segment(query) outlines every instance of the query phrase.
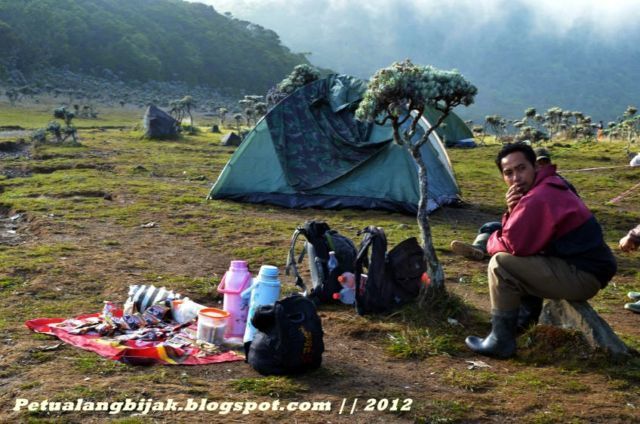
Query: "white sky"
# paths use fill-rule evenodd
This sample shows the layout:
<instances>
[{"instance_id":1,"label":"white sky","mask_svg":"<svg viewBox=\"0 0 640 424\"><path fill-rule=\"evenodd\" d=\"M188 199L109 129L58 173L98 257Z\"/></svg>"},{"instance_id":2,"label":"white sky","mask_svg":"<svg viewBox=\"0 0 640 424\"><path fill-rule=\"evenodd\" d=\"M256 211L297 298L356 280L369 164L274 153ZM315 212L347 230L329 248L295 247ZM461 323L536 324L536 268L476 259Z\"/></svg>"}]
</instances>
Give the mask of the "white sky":
<instances>
[{"instance_id":1,"label":"white sky","mask_svg":"<svg viewBox=\"0 0 640 424\"><path fill-rule=\"evenodd\" d=\"M562 71L564 64L559 58L565 49L574 49L583 55L597 55L599 51L609 50L623 61L625 49L633 59L640 54L640 0L188 0L212 5L218 13L231 12L236 18L253 22L276 32L284 45L296 53L310 52L309 60L315 65L366 79L376 70L398 60L409 58L420 64L428 63L441 68L458 68L465 75L481 80L482 75L474 75L478 66L493 70L501 67L500 57L514 55L514 63L526 63L527 49L551 49L548 53L557 60ZM568 99L554 99L552 93L543 93L549 102L581 105L578 89L572 104ZM499 98L499 83L486 81L494 85L483 91L482 96ZM544 57L545 52L531 51L531 57ZM510 82L525 87L529 81ZM578 83L572 80L559 83Z\"/></svg>"},{"instance_id":2,"label":"white sky","mask_svg":"<svg viewBox=\"0 0 640 424\"><path fill-rule=\"evenodd\" d=\"M391 62L409 57L419 60L424 47L439 43L452 55L460 54L459 48L474 40L487 40L503 24L510 22L521 31L513 37L531 36L538 37L562 37L568 33L584 35L585 43L597 39L606 42L616 42L623 38L640 37L640 0L190 0L212 5L219 13L230 12L237 18L254 22L279 34L283 44L295 52L311 52L310 60L313 64L364 77L374 70ZM420 38L420 25L430 30L430 36ZM406 23L406 17L411 17L410 28ZM521 21L527 27L517 27ZM441 34L439 41L433 37Z\"/></svg>"},{"instance_id":3,"label":"white sky","mask_svg":"<svg viewBox=\"0 0 640 424\"><path fill-rule=\"evenodd\" d=\"M616 35L636 26L640 20L640 0L634 0L190 0L213 5L219 13L229 11L241 19L254 20L260 24L286 19L291 26L297 22L292 17L314 16L320 23L328 19L335 21L345 16L354 16L384 22L385 17L391 17L399 11L416 15L428 20L455 16L481 25L495 23L516 6L521 6L534 18L538 29L562 34L569 30L584 27L604 36Z\"/></svg>"}]
</instances>

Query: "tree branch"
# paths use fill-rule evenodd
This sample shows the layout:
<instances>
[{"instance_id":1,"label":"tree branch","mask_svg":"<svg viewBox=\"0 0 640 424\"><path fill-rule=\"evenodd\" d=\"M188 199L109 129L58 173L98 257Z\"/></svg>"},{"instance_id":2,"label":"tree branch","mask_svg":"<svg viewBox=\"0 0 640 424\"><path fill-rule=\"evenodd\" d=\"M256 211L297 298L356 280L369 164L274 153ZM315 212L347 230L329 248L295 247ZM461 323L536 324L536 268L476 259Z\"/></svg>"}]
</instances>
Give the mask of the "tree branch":
<instances>
[{"instance_id":1,"label":"tree branch","mask_svg":"<svg viewBox=\"0 0 640 424\"><path fill-rule=\"evenodd\" d=\"M415 145L418 148L425 144L432 132L440 126L444 121L452 109L451 105L447 104L447 105L443 110L437 107L435 108L443 114L438 118L435 124L432 124L428 130L427 130L423 136Z\"/></svg>"},{"instance_id":2,"label":"tree branch","mask_svg":"<svg viewBox=\"0 0 640 424\"><path fill-rule=\"evenodd\" d=\"M418 108L420 109L415 109L416 113L415 114L412 118L413 118L409 131L406 133L409 140L411 140L413 137L415 133L417 125L423 115L424 111L424 108ZM411 115L411 110L410 108L408 115L408 116Z\"/></svg>"},{"instance_id":3,"label":"tree branch","mask_svg":"<svg viewBox=\"0 0 640 424\"><path fill-rule=\"evenodd\" d=\"M374 119L374 121L377 125L384 126L386 123L390 118L389 114L388 116L387 114L382 121L377 121L379 120Z\"/></svg>"}]
</instances>

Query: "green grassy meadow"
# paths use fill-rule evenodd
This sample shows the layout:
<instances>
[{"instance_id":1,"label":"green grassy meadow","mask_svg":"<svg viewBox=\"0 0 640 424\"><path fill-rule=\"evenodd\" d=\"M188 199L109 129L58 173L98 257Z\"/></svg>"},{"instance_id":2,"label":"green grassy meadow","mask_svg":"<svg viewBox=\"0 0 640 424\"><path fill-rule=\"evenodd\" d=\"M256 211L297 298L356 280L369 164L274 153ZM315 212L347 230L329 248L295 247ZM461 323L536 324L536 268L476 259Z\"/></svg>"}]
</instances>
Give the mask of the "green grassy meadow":
<instances>
[{"instance_id":1,"label":"green grassy meadow","mask_svg":"<svg viewBox=\"0 0 640 424\"><path fill-rule=\"evenodd\" d=\"M449 296L431 309L410 305L388 316L358 317L353 310L334 305L321 309L327 349L320 370L295 377L262 377L242 362L190 367L137 367L124 365L66 345L49 350L42 347L58 344L57 339L28 332L23 321L39 317L66 317L99 311L104 300L125 301L129 284L153 284L176 290L202 303L217 304L221 298L215 290L231 259L246 259L255 273L262 263L284 268L291 232L307 219L321 219L358 242L357 231L370 224L384 227L390 246L419 233L415 217L380 211L290 210L272 206L205 200L211 186L234 149L218 145L222 134L209 133L207 119L198 117L199 132L173 141L154 141L141 139L141 111L106 109L97 120L76 120L80 145L30 144L25 155L0 158L0 218L23 213L16 237L0 245L0 422L105 422L148 423L162 421L222 422L216 414L180 412L109 416L105 413L49 413L12 410L16 398L109 401L127 399L207 398L218 401L332 401L332 412L268 412L250 415L254 422L410 422L433 423L476 422L637 422L640 405L640 358L614 361L601 353L588 351L580 337L568 331L546 332L535 328L519 339L519 356L506 362L476 357L464 347L464 336L488 331L486 263L469 261L452 255L448 246L452 239L472 240L480 224L501 217L505 188L493 161L500 145L494 142L471 150L448 150L465 205L438 209L430 218L437 253L444 266ZM640 182L640 169L627 167L627 142L589 142L558 140L545 143L562 174L574 184L603 227L606 239L619 261L619 274L590 302L629 346L640 350L640 317L622 309L627 291L640 289L640 252L621 254L617 249L618 240L640 221L640 189L615 202L610 201ZM0 125L36 129L50 121L50 109L38 106L14 108L0 102ZM413 399L410 411L358 411L353 417L336 412L342 399ZM295 292L292 278L282 275L284 293ZM484 360L491 368L470 368L466 360ZM246 416L229 415L226 422L242 422ZM0 142L17 143L15 138L3 138L0 131Z\"/></svg>"}]
</instances>

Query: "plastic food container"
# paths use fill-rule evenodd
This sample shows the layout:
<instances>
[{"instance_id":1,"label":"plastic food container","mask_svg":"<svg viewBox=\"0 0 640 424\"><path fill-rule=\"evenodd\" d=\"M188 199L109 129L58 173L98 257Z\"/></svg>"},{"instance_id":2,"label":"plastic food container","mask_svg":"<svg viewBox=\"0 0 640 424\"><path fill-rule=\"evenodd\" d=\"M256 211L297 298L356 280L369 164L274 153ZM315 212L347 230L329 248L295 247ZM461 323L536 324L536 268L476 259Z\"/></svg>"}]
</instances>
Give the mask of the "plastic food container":
<instances>
[{"instance_id":1,"label":"plastic food container","mask_svg":"<svg viewBox=\"0 0 640 424\"><path fill-rule=\"evenodd\" d=\"M224 337L230 313L221 309L213 308L203 308L198 313L197 339L206 342L221 345L224 341Z\"/></svg>"}]
</instances>

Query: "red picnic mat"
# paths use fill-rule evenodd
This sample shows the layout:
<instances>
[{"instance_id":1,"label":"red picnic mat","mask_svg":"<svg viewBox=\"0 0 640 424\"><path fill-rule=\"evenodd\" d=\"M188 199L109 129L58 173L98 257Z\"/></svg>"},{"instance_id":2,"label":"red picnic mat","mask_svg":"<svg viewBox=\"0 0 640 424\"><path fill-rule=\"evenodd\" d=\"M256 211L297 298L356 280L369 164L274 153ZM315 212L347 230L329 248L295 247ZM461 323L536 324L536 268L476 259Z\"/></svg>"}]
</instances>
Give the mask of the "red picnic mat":
<instances>
[{"instance_id":1,"label":"red picnic mat","mask_svg":"<svg viewBox=\"0 0 640 424\"><path fill-rule=\"evenodd\" d=\"M66 324L67 320L62 318L39 318L25 322L26 326L34 332L56 336L61 340L71 345L94 352L102 356L129 364L140 365L162 364L167 365L201 365L244 360L243 356L231 351L209 354L194 346L179 348L165 345L163 340L152 341L132 340L120 341L113 338L96 334L72 334L68 332L74 328ZM90 318L100 317L99 313L78 316L73 319L81 321Z\"/></svg>"}]
</instances>

